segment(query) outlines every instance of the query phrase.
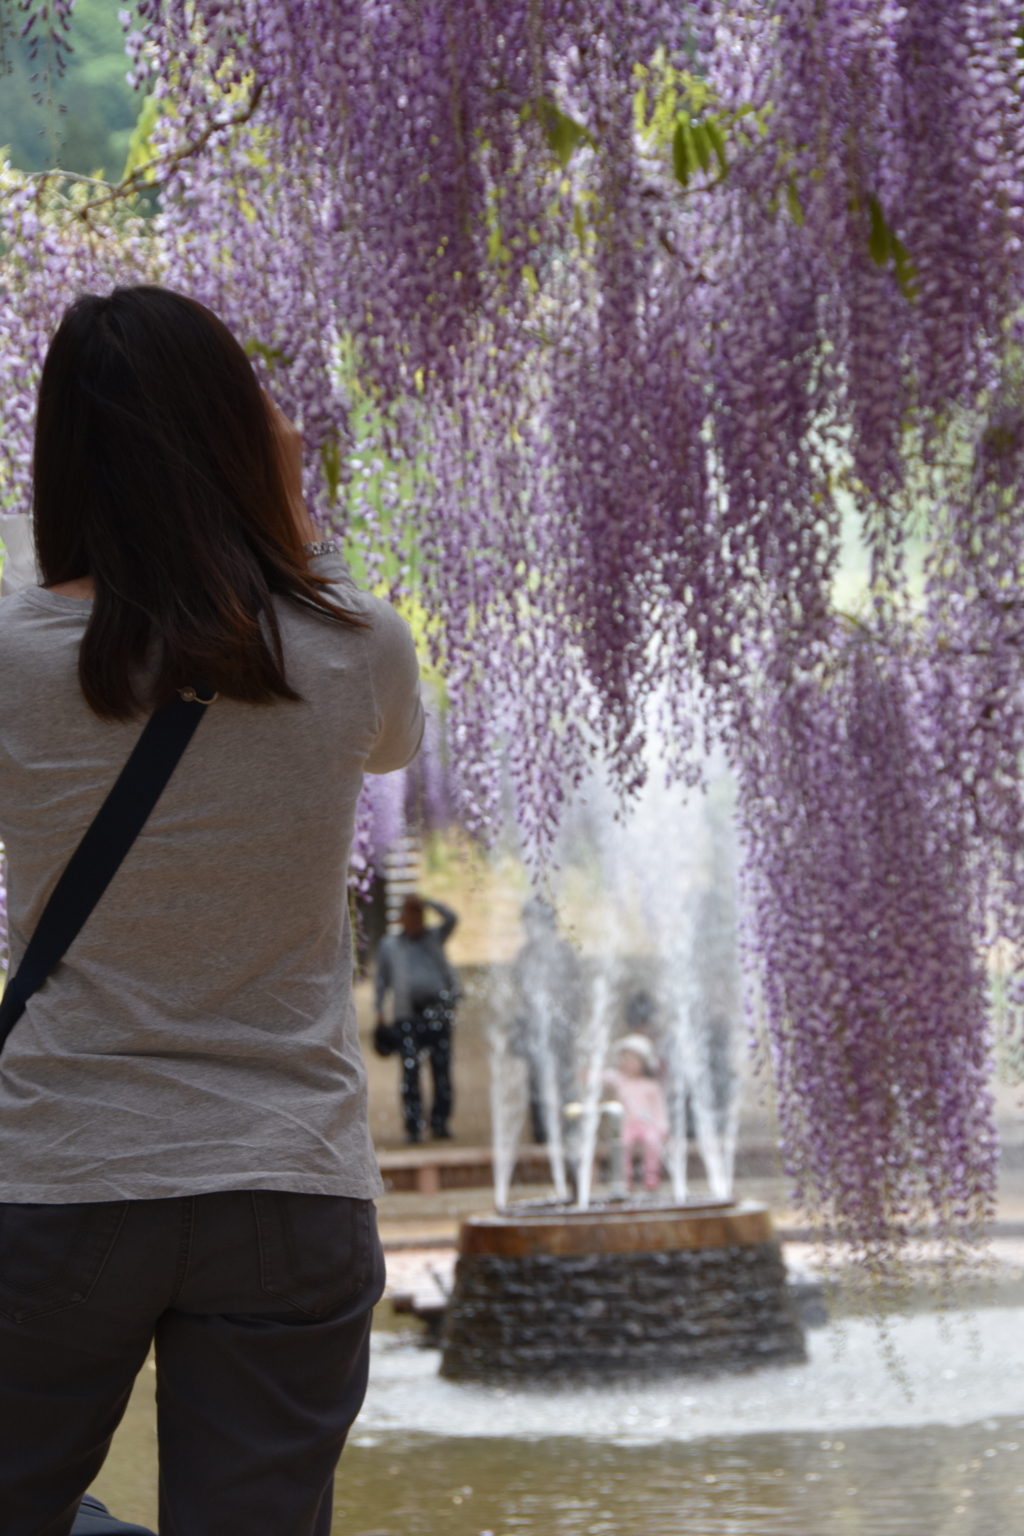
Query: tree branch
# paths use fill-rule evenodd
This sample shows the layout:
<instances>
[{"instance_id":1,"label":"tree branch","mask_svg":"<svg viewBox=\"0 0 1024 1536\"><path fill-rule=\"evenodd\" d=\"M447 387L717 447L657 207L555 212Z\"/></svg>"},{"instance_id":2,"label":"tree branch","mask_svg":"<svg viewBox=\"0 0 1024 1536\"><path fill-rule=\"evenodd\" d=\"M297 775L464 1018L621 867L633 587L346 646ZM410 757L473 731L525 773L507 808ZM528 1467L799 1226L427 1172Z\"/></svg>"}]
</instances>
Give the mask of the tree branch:
<instances>
[{"instance_id":1,"label":"tree branch","mask_svg":"<svg viewBox=\"0 0 1024 1536\"><path fill-rule=\"evenodd\" d=\"M177 167L200 153L215 134L225 129L234 129L249 121L257 109L264 90L264 81L256 84L246 105L228 117L212 120L198 137L166 156L158 156L135 169L118 183L111 183L97 178L57 169L25 174L24 179L45 186L47 182L57 179L104 190L102 194L71 210L75 216L88 223L90 214L100 208L119 202L166 181Z\"/></svg>"}]
</instances>

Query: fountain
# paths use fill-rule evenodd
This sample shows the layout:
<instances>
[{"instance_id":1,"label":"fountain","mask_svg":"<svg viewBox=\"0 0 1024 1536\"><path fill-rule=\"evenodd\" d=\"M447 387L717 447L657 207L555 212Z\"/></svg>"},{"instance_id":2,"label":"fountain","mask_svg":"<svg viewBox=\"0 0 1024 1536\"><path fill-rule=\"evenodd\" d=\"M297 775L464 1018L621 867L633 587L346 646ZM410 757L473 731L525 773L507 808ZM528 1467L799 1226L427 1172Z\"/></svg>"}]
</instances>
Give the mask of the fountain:
<instances>
[{"instance_id":1,"label":"fountain","mask_svg":"<svg viewBox=\"0 0 1024 1536\"><path fill-rule=\"evenodd\" d=\"M509 1185L525 1103L522 1074L512 1071L508 1046L509 980L502 977L493 1001L496 1213L463 1223L454 1283L443 1328L442 1375L458 1380L504 1380L729 1371L805 1359L805 1338L787 1287L782 1253L765 1206L731 1199L732 1167L738 1119L738 1077L734 1056L740 1006L731 838L731 787L721 769L709 774L708 794L687 799L652 763L647 787L627 819L618 815L597 783L588 787L586 812L570 831L597 851L604 892L610 893L585 988L575 1015L575 1075L579 1102L566 1106L556 1091L552 973L557 939L550 934L547 968L535 963L517 968L521 994L525 975L537 980L519 1000L518 1030L526 1014L535 1057L530 1069L543 1094L554 1200L509 1202ZM601 1103L610 1042L626 1028L656 1025L657 1047L674 1129L666 1154L673 1196L627 1197L632 1172L615 1157L615 1109ZM650 943L642 967L646 990L638 993L623 951L623 917L632 901ZM708 1178L708 1197L686 1197L688 1103ZM601 1120L612 1128L608 1188L595 1194Z\"/></svg>"},{"instance_id":2,"label":"fountain","mask_svg":"<svg viewBox=\"0 0 1024 1536\"><path fill-rule=\"evenodd\" d=\"M805 1360L803 1331L786 1288L785 1268L767 1209L753 1202L710 1201L687 1204L611 1203L584 1210L527 1201L492 1216L474 1217L462 1225L454 1286L443 1329L442 1375L455 1379L500 1380L574 1376L600 1378L671 1373L706 1373Z\"/></svg>"}]
</instances>

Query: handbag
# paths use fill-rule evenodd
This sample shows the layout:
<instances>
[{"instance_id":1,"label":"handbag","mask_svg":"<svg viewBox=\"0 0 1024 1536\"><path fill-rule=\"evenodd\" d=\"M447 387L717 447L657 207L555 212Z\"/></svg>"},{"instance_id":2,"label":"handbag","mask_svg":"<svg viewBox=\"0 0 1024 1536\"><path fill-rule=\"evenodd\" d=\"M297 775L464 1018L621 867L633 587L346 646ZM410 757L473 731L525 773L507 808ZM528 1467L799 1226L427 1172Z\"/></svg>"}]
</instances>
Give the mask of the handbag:
<instances>
[{"instance_id":1,"label":"handbag","mask_svg":"<svg viewBox=\"0 0 1024 1536\"><path fill-rule=\"evenodd\" d=\"M394 1024L380 1023L375 1026L373 1037L373 1046L376 1054L382 1057L389 1057L402 1049L402 1040L401 1033Z\"/></svg>"},{"instance_id":2,"label":"handbag","mask_svg":"<svg viewBox=\"0 0 1024 1536\"><path fill-rule=\"evenodd\" d=\"M208 708L219 697L216 692L204 697L196 688L186 687L175 693L152 713L126 762L52 891L15 975L7 981L0 1007L0 1051L25 1009L28 999L40 988L67 951L102 896L149 817Z\"/></svg>"}]
</instances>

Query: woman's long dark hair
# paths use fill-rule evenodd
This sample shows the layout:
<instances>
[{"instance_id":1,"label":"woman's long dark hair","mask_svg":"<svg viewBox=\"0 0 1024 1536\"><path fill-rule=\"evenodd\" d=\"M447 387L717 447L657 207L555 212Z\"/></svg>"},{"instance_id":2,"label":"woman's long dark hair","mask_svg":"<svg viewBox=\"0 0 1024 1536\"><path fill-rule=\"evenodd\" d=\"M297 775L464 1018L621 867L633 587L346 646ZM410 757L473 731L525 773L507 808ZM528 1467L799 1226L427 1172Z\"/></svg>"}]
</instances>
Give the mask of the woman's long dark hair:
<instances>
[{"instance_id":1,"label":"woman's long dark hair","mask_svg":"<svg viewBox=\"0 0 1024 1536\"><path fill-rule=\"evenodd\" d=\"M125 719L187 684L199 684L252 704L299 698L286 679L281 639L271 594L288 595L343 623L363 625L366 619L337 605L324 593L325 580L310 574L289 503L266 402L243 350L218 318L194 299L154 286L120 288L107 297L83 296L69 307L51 343L41 376L34 453L34 528L41 574L48 587L91 575L96 595L79 654L79 678L86 701L100 717Z\"/></svg>"}]
</instances>

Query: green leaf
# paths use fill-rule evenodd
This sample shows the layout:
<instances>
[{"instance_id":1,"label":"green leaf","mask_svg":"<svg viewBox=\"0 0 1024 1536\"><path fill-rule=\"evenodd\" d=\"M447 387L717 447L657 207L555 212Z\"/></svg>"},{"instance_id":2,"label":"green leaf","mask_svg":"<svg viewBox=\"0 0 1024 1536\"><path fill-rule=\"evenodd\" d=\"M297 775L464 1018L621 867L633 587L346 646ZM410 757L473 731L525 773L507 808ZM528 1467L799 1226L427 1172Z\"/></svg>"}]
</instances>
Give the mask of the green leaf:
<instances>
[{"instance_id":1,"label":"green leaf","mask_svg":"<svg viewBox=\"0 0 1024 1536\"><path fill-rule=\"evenodd\" d=\"M802 227L805 221L805 217L795 180L792 176L787 183L786 195L788 211L794 222L798 227Z\"/></svg>"},{"instance_id":2,"label":"green leaf","mask_svg":"<svg viewBox=\"0 0 1024 1536\"><path fill-rule=\"evenodd\" d=\"M721 172L724 177L728 168L725 150L725 138L717 118L712 116L706 119L705 126L708 137L719 163Z\"/></svg>"},{"instance_id":3,"label":"green leaf","mask_svg":"<svg viewBox=\"0 0 1024 1536\"><path fill-rule=\"evenodd\" d=\"M258 355L271 367L278 361L287 361L286 354L279 348L275 348L254 338L249 338L244 345L244 350L247 356L251 358Z\"/></svg>"},{"instance_id":4,"label":"green leaf","mask_svg":"<svg viewBox=\"0 0 1024 1536\"><path fill-rule=\"evenodd\" d=\"M720 120L713 116L701 119L688 114L678 118L672 139L672 151L674 174L682 186L687 186L692 175L699 169L707 174L711 169L713 159L717 160L721 175L726 175L728 165L725 149L725 139Z\"/></svg>"},{"instance_id":5,"label":"green leaf","mask_svg":"<svg viewBox=\"0 0 1024 1536\"><path fill-rule=\"evenodd\" d=\"M690 134L694 152L702 170L706 172L710 168L712 150L710 140L705 125L698 121L690 124Z\"/></svg>"},{"instance_id":6,"label":"green leaf","mask_svg":"<svg viewBox=\"0 0 1024 1536\"><path fill-rule=\"evenodd\" d=\"M546 98L541 98L537 104L537 112L549 145L563 170L567 168L573 154L580 145L585 143L593 146L593 139L586 127L561 110L555 103Z\"/></svg>"},{"instance_id":7,"label":"green leaf","mask_svg":"<svg viewBox=\"0 0 1024 1536\"><path fill-rule=\"evenodd\" d=\"M869 195L868 202L871 224L869 239L869 248L873 261L880 266L886 266L891 257L897 283L905 298L912 302L916 299L918 293L916 268L906 247L888 224L878 199L873 195ZM851 202L851 210L857 211L857 203Z\"/></svg>"},{"instance_id":8,"label":"green leaf","mask_svg":"<svg viewBox=\"0 0 1024 1536\"><path fill-rule=\"evenodd\" d=\"M875 195L870 195L868 200L871 223L871 229L869 237L869 250L873 261L879 266L885 266L891 253L891 235L880 204Z\"/></svg>"},{"instance_id":9,"label":"green leaf","mask_svg":"<svg viewBox=\"0 0 1024 1536\"><path fill-rule=\"evenodd\" d=\"M336 501L342 477L341 471L342 467L340 448L336 439L331 438L324 441L321 445L320 453L322 466L331 502Z\"/></svg>"},{"instance_id":10,"label":"green leaf","mask_svg":"<svg viewBox=\"0 0 1024 1536\"><path fill-rule=\"evenodd\" d=\"M890 242L894 263L895 273L898 285L906 298L911 301L915 300L918 294L916 267L901 240L890 230Z\"/></svg>"},{"instance_id":11,"label":"green leaf","mask_svg":"<svg viewBox=\"0 0 1024 1536\"><path fill-rule=\"evenodd\" d=\"M673 163L675 176L681 185L687 186L692 170L696 169L696 160L692 149L689 125L681 120L677 125L673 138Z\"/></svg>"},{"instance_id":12,"label":"green leaf","mask_svg":"<svg viewBox=\"0 0 1024 1536\"><path fill-rule=\"evenodd\" d=\"M125 179L138 170L149 165L155 159L155 150L151 139L159 118L159 105L156 96L152 94L145 98L131 135L125 166L122 174ZM156 172L151 170L146 173L146 180L153 180Z\"/></svg>"}]
</instances>

